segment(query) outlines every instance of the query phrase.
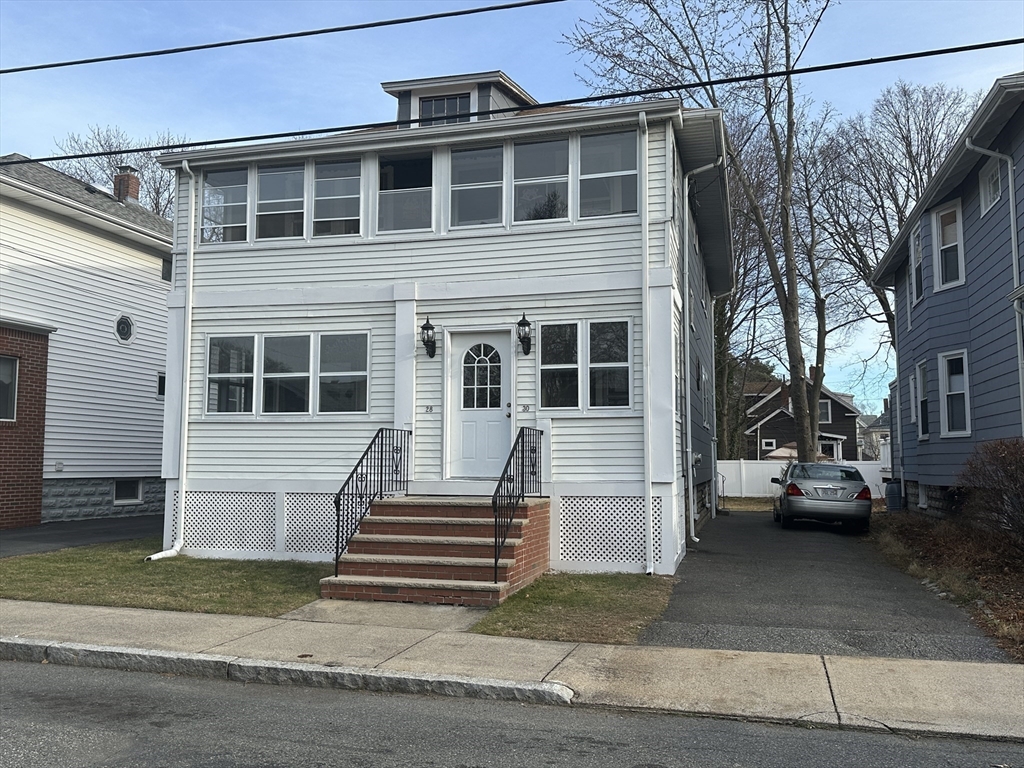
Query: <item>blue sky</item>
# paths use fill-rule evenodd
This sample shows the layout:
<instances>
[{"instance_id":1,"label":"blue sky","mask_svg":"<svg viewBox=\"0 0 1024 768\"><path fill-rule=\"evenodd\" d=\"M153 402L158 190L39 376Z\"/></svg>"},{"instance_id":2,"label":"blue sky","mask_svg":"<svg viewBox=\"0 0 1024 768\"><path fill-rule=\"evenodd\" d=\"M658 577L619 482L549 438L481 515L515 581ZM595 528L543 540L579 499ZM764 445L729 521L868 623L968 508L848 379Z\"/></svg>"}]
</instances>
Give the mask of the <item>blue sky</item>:
<instances>
[{"instance_id":1,"label":"blue sky","mask_svg":"<svg viewBox=\"0 0 1024 768\"><path fill-rule=\"evenodd\" d=\"M140 138L166 130L198 139L333 126L395 118L395 102L378 87L382 81L501 68L540 101L588 95L574 73L583 66L560 38L580 19L594 16L590 0L570 0L564 3L447 20L155 58L0 76L0 154L15 152L40 157L55 153L54 139L87 131L89 125L115 125ZM0 66L6 67L271 34L487 5L497 0L147 0L0 0ZM829 10L803 62L809 65L1024 36L1024 3L1019 0L847 0ZM988 88L996 77L1024 68L1024 47L1015 47L807 76L801 86L816 102L830 102L842 115L868 109L879 92L898 78L925 83L944 82L974 90ZM827 384L840 390L851 372L828 368ZM880 399L883 391L877 385L857 391L865 399Z\"/></svg>"}]
</instances>

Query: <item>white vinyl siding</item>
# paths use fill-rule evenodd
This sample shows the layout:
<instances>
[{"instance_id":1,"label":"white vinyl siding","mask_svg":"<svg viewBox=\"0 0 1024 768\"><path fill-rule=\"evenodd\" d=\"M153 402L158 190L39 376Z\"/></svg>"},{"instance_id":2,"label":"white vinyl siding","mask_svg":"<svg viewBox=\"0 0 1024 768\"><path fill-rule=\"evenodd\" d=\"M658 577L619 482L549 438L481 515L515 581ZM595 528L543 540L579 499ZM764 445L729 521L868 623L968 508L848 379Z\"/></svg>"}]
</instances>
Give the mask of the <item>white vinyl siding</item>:
<instances>
[{"instance_id":1,"label":"white vinyl siding","mask_svg":"<svg viewBox=\"0 0 1024 768\"><path fill-rule=\"evenodd\" d=\"M941 437L968 437L971 433L970 398L969 391L968 357L966 349L938 354L940 401L940 415Z\"/></svg>"},{"instance_id":2,"label":"white vinyl siding","mask_svg":"<svg viewBox=\"0 0 1024 768\"><path fill-rule=\"evenodd\" d=\"M0 265L0 306L5 314L58 328L49 338L43 478L115 477L150 477L160 475L163 403L152 396L157 372L165 369L168 284L161 279L161 253L6 198L0 208ZM132 316L136 334L130 346L119 343L113 326L121 313ZM63 462L63 472L54 471L57 461Z\"/></svg>"}]
</instances>

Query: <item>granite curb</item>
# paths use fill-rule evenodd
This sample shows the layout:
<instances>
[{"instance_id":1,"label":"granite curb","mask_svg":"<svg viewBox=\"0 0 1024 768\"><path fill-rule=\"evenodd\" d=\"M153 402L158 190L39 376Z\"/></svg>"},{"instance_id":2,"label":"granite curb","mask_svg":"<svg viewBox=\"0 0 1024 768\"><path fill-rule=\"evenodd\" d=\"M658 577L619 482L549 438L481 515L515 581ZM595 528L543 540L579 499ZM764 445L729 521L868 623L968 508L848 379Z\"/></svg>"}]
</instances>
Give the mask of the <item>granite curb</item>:
<instances>
[{"instance_id":1,"label":"granite curb","mask_svg":"<svg viewBox=\"0 0 1024 768\"><path fill-rule=\"evenodd\" d=\"M416 673L399 673L377 670L293 662L271 661L210 654L166 651L0 636L0 660L8 660L167 674L242 682L395 693L428 694L535 704L566 705L571 703L575 693L569 686L554 682L521 682L484 678Z\"/></svg>"}]
</instances>

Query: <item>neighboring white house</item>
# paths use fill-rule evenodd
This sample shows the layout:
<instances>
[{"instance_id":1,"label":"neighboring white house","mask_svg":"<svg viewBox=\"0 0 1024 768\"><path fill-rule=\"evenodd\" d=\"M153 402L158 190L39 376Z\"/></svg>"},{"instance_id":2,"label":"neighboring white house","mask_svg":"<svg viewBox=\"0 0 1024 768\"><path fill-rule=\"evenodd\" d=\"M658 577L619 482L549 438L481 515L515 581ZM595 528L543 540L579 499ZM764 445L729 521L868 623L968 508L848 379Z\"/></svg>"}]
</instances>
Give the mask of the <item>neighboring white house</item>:
<instances>
[{"instance_id":1,"label":"neighboring white house","mask_svg":"<svg viewBox=\"0 0 1024 768\"><path fill-rule=\"evenodd\" d=\"M650 571L672 574L684 552L688 515L711 514L715 477L712 300L732 288L733 275L722 114L716 110L684 110L676 99L598 107L529 110L535 101L502 72L385 83L406 126L302 140L173 153L160 160L178 173L164 452L167 493L165 547L179 539L188 555L330 560L334 549L333 496L380 426L412 430L411 495L490 496L520 426L543 429L543 490L551 498L550 567L562 570ZM428 319L436 334L436 354L430 354L420 338ZM518 340L517 326L525 318L533 338L529 352ZM469 113L507 108L517 111L478 117Z\"/></svg>"},{"instance_id":2,"label":"neighboring white house","mask_svg":"<svg viewBox=\"0 0 1024 768\"><path fill-rule=\"evenodd\" d=\"M12 527L62 519L161 513L164 493L160 470L167 295L170 285L171 224L138 204L139 183L133 169L125 168L114 179L114 195L14 153L0 158L0 385L0 430L5 446L19 458L1 460L3 526Z\"/></svg>"}]
</instances>

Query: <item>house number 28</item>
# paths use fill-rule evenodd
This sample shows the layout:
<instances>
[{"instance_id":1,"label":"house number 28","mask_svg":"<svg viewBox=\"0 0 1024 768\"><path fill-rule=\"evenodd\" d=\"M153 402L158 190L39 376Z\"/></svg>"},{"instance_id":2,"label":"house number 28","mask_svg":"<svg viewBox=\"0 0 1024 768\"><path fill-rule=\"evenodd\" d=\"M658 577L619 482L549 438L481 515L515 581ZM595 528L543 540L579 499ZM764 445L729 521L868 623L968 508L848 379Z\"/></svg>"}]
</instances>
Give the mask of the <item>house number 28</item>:
<instances>
[{"instance_id":1,"label":"house number 28","mask_svg":"<svg viewBox=\"0 0 1024 768\"><path fill-rule=\"evenodd\" d=\"M434 409L434 405L426 405L425 408L425 412L428 413L433 413Z\"/></svg>"}]
</instances>

